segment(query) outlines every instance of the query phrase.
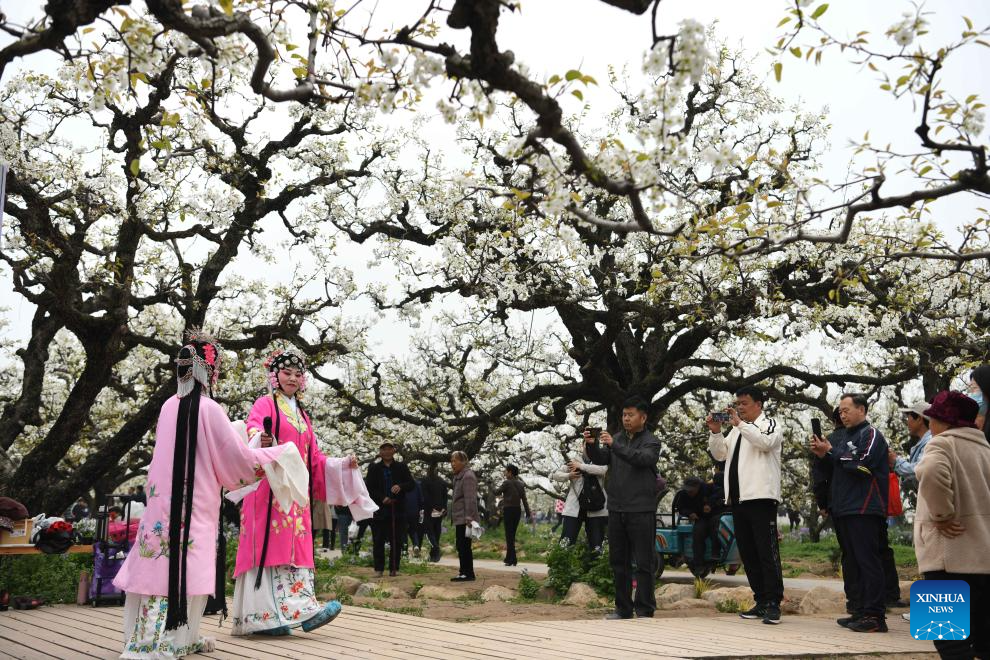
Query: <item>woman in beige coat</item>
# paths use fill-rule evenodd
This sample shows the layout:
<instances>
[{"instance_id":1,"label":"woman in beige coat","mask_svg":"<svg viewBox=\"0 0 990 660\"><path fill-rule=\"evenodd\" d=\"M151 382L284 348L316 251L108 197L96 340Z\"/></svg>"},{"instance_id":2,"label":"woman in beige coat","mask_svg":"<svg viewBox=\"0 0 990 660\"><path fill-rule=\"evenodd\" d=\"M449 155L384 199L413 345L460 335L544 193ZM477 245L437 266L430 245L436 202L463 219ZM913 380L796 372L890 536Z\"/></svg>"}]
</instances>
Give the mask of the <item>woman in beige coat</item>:
<instances>
[{"instance_id":1,"label":"woman in beige coat","mask_svg":"<svg viewBox=\"0 0 990 660\"><path fill-rule=\"evenodd\" d=\"M915 549L919 567L926 580L964 580L970 585L971 633L967 640L938 640L933 643L943 658L959 658L986 657L990 649L990 446L975 425L979 404L959 392L940 392L923 415L929 418L932 437L916 470L919 482L918 500L914 526Z\"/></svg>"}]
</instances>

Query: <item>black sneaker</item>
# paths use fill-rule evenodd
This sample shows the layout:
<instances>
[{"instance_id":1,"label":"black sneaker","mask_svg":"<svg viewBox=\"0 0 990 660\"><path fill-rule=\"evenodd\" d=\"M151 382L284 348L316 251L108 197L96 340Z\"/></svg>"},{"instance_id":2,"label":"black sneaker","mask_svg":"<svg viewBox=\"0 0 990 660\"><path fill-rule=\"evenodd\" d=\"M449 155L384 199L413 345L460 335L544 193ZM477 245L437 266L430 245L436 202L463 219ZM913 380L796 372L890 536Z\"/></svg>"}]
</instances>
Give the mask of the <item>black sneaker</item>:
<instances>
[{"instance_id":1,"label":"black sneaker","mask_svg":"<svg viewBox=\"0 0 990 660\"><path fill-rule=\"evenodd\" d=\"M847 627L853 622L857 620L857 617L853 616L850 616L837 619L836 622L839 626L843 627Z\"/></svg>"},{"instance_id":2,"label":"black sneaker","mask_svg":"<svg viewBox=\"0 0 990 660\"><path fill-rule=\"evenodd\" d=\"M779 606L774 604L766 605L763 621L764 624L776 625L781 623L781 612Z\"/></svg>"},{"instance_id":3,"label":"black sneaker","mask_svg":"<svg viewBox=\"0 0 990 660\"><path fill-rule=\"evenodd\" d=\"M763 619L766 614L766 606L762 604L757 604L749 610L739 614L740 617L746 619Z\"/></svg>"},{"instance_id":4,"label":"black sneaker","mask_svg":"<svg viewBox=\"0 0 990 660\"><path fill-rule=\"evenodd\" d=\"M847 625L848 629L854 632L871 633L880 632L884 633L888 632L888 628L883 618L875 616L865 616L854 621Z\"/></svg>"}]
</instances>

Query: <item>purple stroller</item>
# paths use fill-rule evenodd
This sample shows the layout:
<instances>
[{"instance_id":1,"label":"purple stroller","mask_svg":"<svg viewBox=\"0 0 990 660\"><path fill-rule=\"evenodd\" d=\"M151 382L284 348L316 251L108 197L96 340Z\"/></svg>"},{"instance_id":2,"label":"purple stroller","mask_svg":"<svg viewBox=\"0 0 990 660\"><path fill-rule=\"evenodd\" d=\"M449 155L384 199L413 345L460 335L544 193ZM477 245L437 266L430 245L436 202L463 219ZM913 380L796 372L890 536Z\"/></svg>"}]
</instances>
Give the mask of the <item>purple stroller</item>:
<instances>
[{"instance_id":1,"label":"purple stroller","mask_svg":"<svg viewBox=\"0 0 990 660\"><path fill-rule=\"evenodd\" d=\"M107 605L123 605L125 594L112 584L130 549L127 531L130 527L130 497L125 495L109 495L97 515L97 538L94 544L94 567L88 595L90 603L94 606ZM120 500L123 513L121 517L125 521L125 532L122 539L114 540L109 532L111 501Z\"/></svg>"}]
</instances>

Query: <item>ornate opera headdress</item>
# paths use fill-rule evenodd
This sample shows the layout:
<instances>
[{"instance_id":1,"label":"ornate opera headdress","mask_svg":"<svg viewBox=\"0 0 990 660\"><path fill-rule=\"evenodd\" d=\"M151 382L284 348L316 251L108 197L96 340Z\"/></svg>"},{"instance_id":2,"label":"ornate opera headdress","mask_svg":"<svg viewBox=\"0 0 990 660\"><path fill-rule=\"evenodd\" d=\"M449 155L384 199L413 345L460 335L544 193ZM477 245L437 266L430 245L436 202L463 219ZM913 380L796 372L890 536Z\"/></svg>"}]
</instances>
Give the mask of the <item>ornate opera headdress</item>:
<instances>
[{"instance_id":1,"label":"ornate opera headdress","mask_svg":"<svg viewBox=\"0 0 990 660\"><path fill-rule=\"evenodd\" d=\"M222 359L221 346L214 338L200 329L195 328L189 330L186 334L186 342L175 361L177 365L178 394L179 398L183 398L192 392L196 382L200 383L204 392L211 396L219 375Z\"/></svg>"},{"instance_id":2,"label":"ornate opera headdress","mask_svg":"<svg viewBox=\"0 0 990 660\"><path fill-rule=\"evenodd\" d=\"M306 365L303 357L296 353L279 349L270 354L263 364L265 368L268 376L268 384L271 392L279 388L278 373L282 368L293 368L298 369L301 373L299 392L305 391L307 383Z\"/></svg>"}]
</instances>

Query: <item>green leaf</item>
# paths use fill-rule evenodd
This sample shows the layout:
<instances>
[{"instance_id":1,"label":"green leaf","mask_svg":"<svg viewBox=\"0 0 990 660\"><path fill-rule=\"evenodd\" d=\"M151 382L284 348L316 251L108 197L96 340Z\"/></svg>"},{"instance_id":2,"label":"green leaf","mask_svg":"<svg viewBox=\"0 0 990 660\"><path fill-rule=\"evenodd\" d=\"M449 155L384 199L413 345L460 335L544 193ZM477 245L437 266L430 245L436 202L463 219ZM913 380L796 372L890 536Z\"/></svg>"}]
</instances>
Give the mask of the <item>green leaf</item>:
<instances>
[{"instance_id":1,"label":"green leaf","mask_svg":"<svg viewBox=\"0 0 990 660\"><path fill-rule=\"evenodd\" d=\"M229 16L232 16L233 12L233 0L219 0L219 3L224 12Z\"/></svg>"},{"instance_id":2,"label":"green leaf","mask_svg":"<svg viewBox=\"0 0 990 660\"><path fill-rule=\"evenodd\" d=\"M780 82L782 77L782 63L776 61L773 66L775 77L777 82Z\"/></svg>"},{"instance_id":3,"label":"green leaf","mask_svg":"<svg viewBox=\"0 0 990 660\"><path fill-rule=\"evenodd\" d=\"M973 23L971 19L963 15L963 19L967 25L968 29L971 30L973 29Z\"/></svg>"},{"instance_id":4,"label":"green leaf","mask_svg":"<svg viewBox=\"0 0 990 660\"><path fill-rule=\"evenodd\" d=\"M780 27L790 22L791 18L790 16L783 18L777 25L777 27Z\"/></svg>"},{"instance_id":5,"label":"green leaf","mask_svg":"<svg viewBox=\"0 0 990 660\"><path fill-rule=\"evenodd\" d=\"M553 75L552 75L548 81L548 85L554 85L560 82L561 81L561 77L559 75L555 74Z\"/></svg>"},{"instance_id":6,"label":"green leaf","mask_svg":"<svg viewBox=\"0 0 990 660\"><path fill-rule=\"evenodd\" d=\"M790 50L791 54L798 58L800 58L802 54L802 51L800 47L792 47Z\"/></svg>"},{"instance_id":7,"label":"green leaf","mask_svg":"<svg viewBox=\"0 0 990 660\"><path fill-rule=\"evenodd\" d=\"M130 164L130 170L133 176L137 177L140 172L140 166L139 159L133 159Z\"/></svg>"},{"instance_id":8,"label":"green leaf","mask_svg":"<svg viewBox=\"0 0 990 660\"><path fill-rule=\"evenodd\" d=\"M581 90L573 90L571 93L578 98L578 99L583 101L583 94L579 91Z\"/></svg>"},{"instance_id":9,"label":"green leaf","mask_svg":"<svg viewBox=\"0 0 990 660\"><path fill-rule=\"evenodd\" d=\"M573 81L582 78L583 74L577 70L573 69L566 72L565 77L566 81Z\"/></svg>"},{"instance_id":10,"label":"green leaf","mask_svg":"<svg viewBox=\"0 0 990 660\"><path fill-rule=\"evenodd\" d=\"M824 3L815 9L811 16L812 19L816 19L823 15L827 11L829 7L829 3Z\"/></svg>"}]
</instances>

